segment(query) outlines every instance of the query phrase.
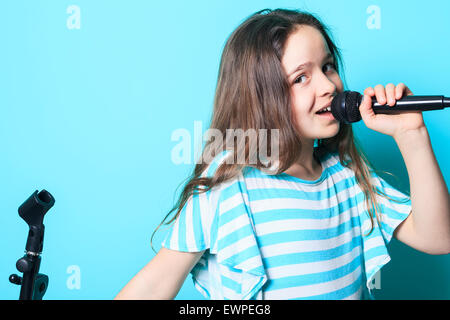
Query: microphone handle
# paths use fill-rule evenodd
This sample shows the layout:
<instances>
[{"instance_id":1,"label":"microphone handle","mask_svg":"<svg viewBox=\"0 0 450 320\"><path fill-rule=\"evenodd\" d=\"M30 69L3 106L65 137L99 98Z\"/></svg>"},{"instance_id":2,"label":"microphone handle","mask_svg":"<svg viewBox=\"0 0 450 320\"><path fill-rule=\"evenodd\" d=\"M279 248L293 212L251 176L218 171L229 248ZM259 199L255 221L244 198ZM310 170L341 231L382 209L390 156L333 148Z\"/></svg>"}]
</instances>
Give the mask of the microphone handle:
<instances>
[{"instance_id":1,"label":"microphone handle","mask_svg":"<svg viewBox=\"0 0 450 320\"><path fill-rule=\"evenodd\" d=\"M444 107L448 107L447 102L448 98L440 95L426 96L421 96L406 96L396 101L396 104L392 107L387 104L381 105L376 101L372 103L373 109L375 113L390 113L397 110L419 110L423 111L436 110L443 109Z\"/></svg>"}]
</instances>

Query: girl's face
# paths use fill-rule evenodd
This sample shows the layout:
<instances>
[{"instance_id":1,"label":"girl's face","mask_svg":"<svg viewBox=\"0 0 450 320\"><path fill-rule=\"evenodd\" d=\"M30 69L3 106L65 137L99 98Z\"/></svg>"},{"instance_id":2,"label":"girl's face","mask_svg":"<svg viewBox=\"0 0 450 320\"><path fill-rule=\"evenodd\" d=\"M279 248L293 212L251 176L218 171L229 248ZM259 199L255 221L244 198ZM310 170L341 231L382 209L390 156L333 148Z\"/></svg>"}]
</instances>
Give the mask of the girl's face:
<instances>
[{"instance_id":1,"label":"girl's face","mask_svg":"<svg viewBox=\"0 0 450 320\"><path fill-rule=\"evenodd\" d=\"M319 31L313 27L305 25L301 25L288 38L284 50L284 54L281 62L288 79L290 86L291 100L293 104L293 112L298 131L302 138L310 140L334 137L339 131L339 122L328 112L321 114L316 113L325 107L330 106L333 97L339 92L343 91L343 84L335 68L335 64L325 40Z\"/></svg>"}]
</instances>

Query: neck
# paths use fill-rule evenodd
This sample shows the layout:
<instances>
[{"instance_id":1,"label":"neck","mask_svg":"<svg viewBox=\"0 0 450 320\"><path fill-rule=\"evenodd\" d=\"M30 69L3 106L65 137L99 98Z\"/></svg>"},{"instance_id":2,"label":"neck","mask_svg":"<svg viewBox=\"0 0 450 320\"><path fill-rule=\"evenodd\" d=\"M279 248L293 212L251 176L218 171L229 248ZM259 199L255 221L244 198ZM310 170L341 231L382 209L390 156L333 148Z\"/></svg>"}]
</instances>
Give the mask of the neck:
<instances>
[{"instance_id":1,"label":"neck","mask_svg":"<svg viewBox=\"0 0 450 320\"><path fill-rule=\"evenodd\" d=\"M302 141L302 146L300 155L297 161L289 168L284 172L290 175L309 180L314 179L320 177L322 171L322 167L316 160L313 155L314 151L314 140L309 140L307 141Z\"/></svg>"}]
</instances>

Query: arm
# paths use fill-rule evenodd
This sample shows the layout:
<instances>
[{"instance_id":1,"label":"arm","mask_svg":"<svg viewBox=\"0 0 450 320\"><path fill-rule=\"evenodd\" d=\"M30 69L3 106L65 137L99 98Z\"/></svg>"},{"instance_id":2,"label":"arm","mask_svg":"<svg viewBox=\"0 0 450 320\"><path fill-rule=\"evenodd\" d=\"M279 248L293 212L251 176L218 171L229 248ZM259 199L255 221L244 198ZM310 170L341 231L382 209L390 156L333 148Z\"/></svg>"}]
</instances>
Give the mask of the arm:
<instances>
[{"instance_id":1,"label":"arm","mask_svg":"<svg viewBox=\"0 0 450 320\"><path fill-rule=\"evenodd\" d=\"M204 251L198 252L183 252L167 249L163 247L147 265L135 275L119 293L114 300L132 300L155 299L174 299L189 273L201 257Z\"/></svg>"},{"instance_id":2,"label":"arm","mask_svg":"<svg viewBox=\"0 0 450 320\"><path fill-rule=\"evenodd\" d=\"M409 177L411 194L412 213L396 230L394 235L397 239L414 248L421 251L432 254L445 254L450 253L450 203L448 190L433 151L427 130L424 128L404 133L394 138L399 148L405 162Z\"/></svg>"},{"instance_id":3,"label":"arm","mask_svg":"<svg viewBox=\"0 0 450 320\"><path fill-rule=\"evenodd\" d=\"M385 87L378 85L373 88L369 87L364 92L364 100L361 104L360 109L362 118L368 128L393 137L399 148L406 165L410 182L412 213L395 229L394 236L400 241L418 250L431 254L450 254L450 203L448 190L436 160L421 111L402 112L398 114L375 114L372 108L372 97L376 96L376 100L382 104L395 105L395 101L401 98L403 94L412 95L411 91L402 83L396 86L390 83Z\"/></svg>"}]
</instances>

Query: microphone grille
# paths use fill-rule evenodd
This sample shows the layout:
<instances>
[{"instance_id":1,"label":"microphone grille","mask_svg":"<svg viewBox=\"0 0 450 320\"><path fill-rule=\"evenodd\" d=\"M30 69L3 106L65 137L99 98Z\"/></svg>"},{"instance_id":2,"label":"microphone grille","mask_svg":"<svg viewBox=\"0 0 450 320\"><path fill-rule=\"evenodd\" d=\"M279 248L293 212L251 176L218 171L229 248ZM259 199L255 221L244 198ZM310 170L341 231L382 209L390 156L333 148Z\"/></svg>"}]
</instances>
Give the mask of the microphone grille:
<instances>
[{"instance_id":1,"label":"microphone grille","mask_svg":"<svg viewBox=\"0 0 450 320\"><path fill-rule=\"evenodd\" d=\"M348 124L354 122L360 121L362 119L359 111L359 107L361 103L361 99L362 97L360 93L353 91L345 91L337 94L333 99L331 105L331 111L336 120Z\"/></svg>"},{"instance_id":2,"label":"microphone grille","mask_svg":"<svg viewBox=\"0 0 450 320\"><path fill-rule=\"evenodd\" d=\"M340 122L346 122L346 118L345 101L346 92L341 92L336 95L333 99L331 103L331 111L335 119L339 121Z\"/></svg>"},{"instance_id":3,"label":"microphone grille","mask_svg":"<svg viewBox=\"0 0 450 320\"><path fill-rule=\"evenodd\" d=\"M359 111L359 107L361 102L361 94L357 92L353 91L350 91L346 96L345 100L345 104L347 120L350 123L357 122L361 120L361 115Z\"/></svg>"}]
</instances>

